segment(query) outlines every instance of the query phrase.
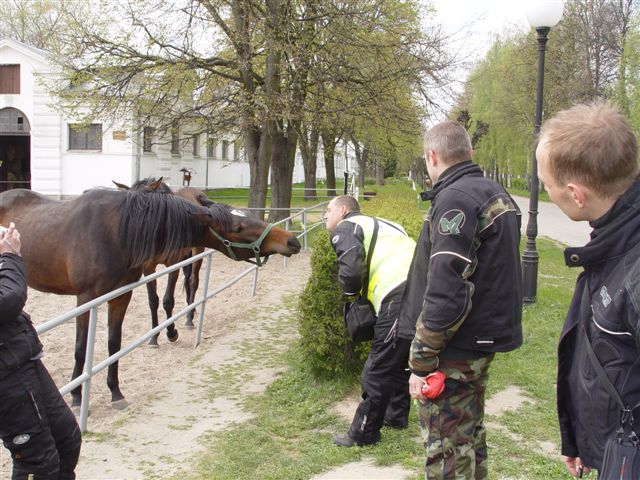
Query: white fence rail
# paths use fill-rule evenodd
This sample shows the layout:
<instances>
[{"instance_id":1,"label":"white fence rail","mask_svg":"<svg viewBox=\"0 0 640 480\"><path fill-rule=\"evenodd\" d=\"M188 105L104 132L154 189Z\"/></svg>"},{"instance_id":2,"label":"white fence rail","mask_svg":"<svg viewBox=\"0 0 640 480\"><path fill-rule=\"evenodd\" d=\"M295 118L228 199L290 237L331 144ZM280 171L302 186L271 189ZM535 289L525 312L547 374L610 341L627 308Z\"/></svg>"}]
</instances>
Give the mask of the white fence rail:
<instances>
[{"instance_id":1,"label":"white fence rail","mask_svg":"<svg viewBox=\"0 0 640 480\"><path fill-rule=\"evenodd\" d=\"M63 396L82 384L82 394L79 423L81 430L86 432L92 377L141 345L155 335L195 308L200 307L199 316L197 322L194 349L200 344L204 320L204 314L207 301L233 285L247 275L253 272L252 296L255 295L258 276L258 267L254 265L239 274L216 289L209 291L209 280L213 255L216 250L208 250L202 253L147 276L142 277L139 281L124 286L90 301L44 323L37 326L36 330L39 335L49 331L67 322L88 311L90 314L85 362L83 373L62 387L60 391ZM99 307L109 301L183 267L202 259L206 261L204 280L198 296L193 302L152 329L148 331L114 354L94 365L94 354L95 338ZM286 229L296 233L298 238L302 238L303 248L307 248L307 234L322 224L322 220L308 225L309 212L322 212L327 202L323 202L308 208L303 208L296 213L276 223L280 224L284 223ZM300 218L301 230L290 230L296 218ZM285 268L287 264L287 257L283 257ZM289 210L297 210L294 206Z\"/></svg>"}]
</instances>

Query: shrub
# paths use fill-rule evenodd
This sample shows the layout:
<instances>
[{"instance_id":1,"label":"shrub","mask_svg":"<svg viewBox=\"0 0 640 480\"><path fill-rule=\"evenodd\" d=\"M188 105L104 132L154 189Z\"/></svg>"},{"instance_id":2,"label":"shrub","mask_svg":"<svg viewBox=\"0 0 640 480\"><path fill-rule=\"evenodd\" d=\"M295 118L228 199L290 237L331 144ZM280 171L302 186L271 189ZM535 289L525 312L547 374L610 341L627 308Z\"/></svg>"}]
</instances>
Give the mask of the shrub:
<instances>
[{"instance_id":1,"label":"shrub","mask_svg":"<svg viewBox=\"0 0 640 480\"><path fill-rule=\"evenodd\" d=\"M328 231L323 231L315 241L311 261L311 275L300 299L299 310L300 317L299 326L302 350L316 374L347 375L360 370L370 348L370 343L365 343L352 346L345 334L342 311L344 298L337 280L337 262L334 250L330 245ZM418 237L422 224L422 215L417 207L416 194L405 184L400 185L396 184L379 190L377 197L365 202L361 202L363 213L384 218L401 224L414 239Z\"/></svg>"}]
</instances>

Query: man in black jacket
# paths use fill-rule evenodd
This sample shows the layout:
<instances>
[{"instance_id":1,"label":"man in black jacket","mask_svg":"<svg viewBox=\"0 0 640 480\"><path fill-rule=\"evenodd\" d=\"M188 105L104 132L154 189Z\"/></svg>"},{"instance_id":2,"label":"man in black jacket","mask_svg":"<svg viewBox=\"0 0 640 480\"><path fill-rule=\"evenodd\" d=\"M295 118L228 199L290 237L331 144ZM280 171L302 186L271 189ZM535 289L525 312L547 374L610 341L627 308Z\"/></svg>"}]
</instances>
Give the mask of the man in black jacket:
<instances>
[{"instance_id":1,"label":"man in black jacket","mask_svg":"<svg viewBox=\"0 0 640 480\"><path fill-rule=\"evenodd\" d=\"M575 476L601 467L605 442L614 435L619 425L620 408L597 373L588 355L589 342L607 376L627 406L633 407L640 402L639 322L640 318L640 181L638 177L637 140L625 118L613 107L604 102L590 105L582 105L560 112L544 124L537 149L538 173L551 199L573 221L589 221L592 228L591 239L584 247L565 249L565 261L568 266L584 268L577 280L575 292L562 331L558 349L557 397L563 459L570 473ZM626 425L625 435L640 433L640 411L635 410L631 425Z\"/></svg>"},{"instance_id":2,"label":"man in black jacket","mask_svg":"<svg viewBox=\"0 0 640 480\"><path fill-rule=\"evenodd\" d=\"M40 359L43 355L42 348L29 316L23 310L27 297L27 284L25 271L20 253L20 236L13 223L4 234L0 233L0 436L5 446L11 453L13 461L13 480L66 480L75 478L75 468L79 457L81 436L75 417L63 399L51 377Z\"/></svg>"},{"instance_id":3,"label":"man in black jacket","mask_svg":"<svg viewBox=\"0 0 640 480\"><path fill-rule=\"evenodd\" d=\"M402 429L407 426L410 407L406 367L410 343L415 331L414 323L400 322L398 316L402 295L415 244L400 225L384 219L361 215L358 201L350 196L345 195L334 198L328 205L324 217L327 228L331 233L331 243L338 257L338 281L345 294L351 296L364 293L372 305L376 316L371 349L361 375L362 397L348 432L334 436L333 441L336 445L347 447L367 445L378 442L383 424ZM367 292L363 292L363 280L367 275L369 279ZM371 264L367 268L367 256L371 252ZM374 229L377 221L378 229Z\"/></svg>"},{"instance_id":4,"label":"man in black jacket","mask_svg":"<svg viewBox=\"0 0 640 480\"><path fill-rule=\"evenodd\" d=\"M432 203L417 245L404 294L401 317L416 322L416 334L410 351L410 394L420 400L420 420L426 452L425 478L448 480L463 479L487 479L487 451L483 421L485 392L489 367L495 353L513 350L522 344L521 317L522 298L519 247L520 212L514 202L500 185L484 177L481 169L471 161L472 147L467 131L456 122L446 121L435 126L425 134L424 145L427 169L435 187L426 196ZM446 374L444 392L436 398L428 398L421 392L427 377L436 371Z\"/></svg>"}]
</instances>

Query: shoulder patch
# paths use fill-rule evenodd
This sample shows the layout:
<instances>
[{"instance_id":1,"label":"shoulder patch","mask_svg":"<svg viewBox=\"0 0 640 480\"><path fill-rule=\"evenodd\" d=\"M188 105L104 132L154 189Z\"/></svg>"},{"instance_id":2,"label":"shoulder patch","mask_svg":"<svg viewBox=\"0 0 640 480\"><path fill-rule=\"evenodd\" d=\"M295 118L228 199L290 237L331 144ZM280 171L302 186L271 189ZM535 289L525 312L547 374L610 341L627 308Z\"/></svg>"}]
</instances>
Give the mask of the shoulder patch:
<instances>
[{"instance_id":1,"label":"shoulder patch","mask_svg":"<svg viewBox=\"0 0 640 480\"><path fill-rule=\"evenodd\" d=\"M335 235L334 237L333 235L332 241L331 239L332 244L336 244L339 240L339 235Z\"/></svg>"},{"instance_id":2,"label":"shoulder patch","mask_svg":"<svg viewBox=\"0 0 640 480\"><path fill-rule=\"evenodd\" d=\"M438 225L438 230L441 235L460 235L460 228L464 225L466 218L464 212L455 208L444 213L440 218Z\"/></svg>"}]
</instances>

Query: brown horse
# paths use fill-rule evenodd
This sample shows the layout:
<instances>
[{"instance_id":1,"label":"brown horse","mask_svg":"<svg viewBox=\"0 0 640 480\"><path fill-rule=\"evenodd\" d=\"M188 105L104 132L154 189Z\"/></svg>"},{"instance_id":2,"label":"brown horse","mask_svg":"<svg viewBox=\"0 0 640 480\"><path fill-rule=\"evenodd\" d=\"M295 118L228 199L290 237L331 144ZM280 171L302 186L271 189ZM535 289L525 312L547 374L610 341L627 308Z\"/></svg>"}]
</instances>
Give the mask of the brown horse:
<instances>
[{"instance_id":1,"label":"brown horse","mask_svg":"<svg viewBox=\"0 0 640 480\"><path fill-rule=\"evenodd\" d=\"M174 192L167 184L163 182L163 177L157 179L150 177L136 182L130 187L124 184L113 181L116 186L123 190L131 189L148 193L173 194L196 205L209 207L217 204L206 197L204 192L194 187L183 187ZM149 275L155 272L158 265L171 266L191 256L195 256L204 251L204 247L194 247L171 252L168 256L156 258L145 263L143 270L144 275ZM199 260L183 268L184 276L184 285L187 304L193 303L199 284L199 273L203 260ZM250 225L262 231L267 228L267 224L251 216L241 209L221 204L217 206L230 209L232 220L244 229L250 228ZM175 303L175 289L180 272L176 270L168 274L167 284L162 304L168 319L172 316ZM159 297L157 293L157 282L154 280L146 284L147 288L149 305L152 319L152 328L158 327L158 319ZM170 342L175 342L179 336L178 331L173 323L167 327L167 337ZM231 258L230 252L220 240L211 242L210 246ZM188 328L193 328L193 319L195 310L187 312L185 324ZM158 334L149 339L148 344L153 347L157 347Z\"/></svg>"},{"instance_id":2,"label":"brown horse","mask_svg":"<svg viewBox=\"0 0 640 480\"><path fill-rule=\"evenodd\" d=\"M220 237L226 243L237 244L262 239L257 252L246 252L239 247L236 255L240 258L277 253L285 255L296 254L300 249L300 244L294 235L282 229L272 228L264 235L265 228L235 222L228 208L216 204L208 207L198 206L173 195L156 195L132 190L125 192L117 190L93 189L70 201L52 200L30 190L14 189L0 194L0 224L7 225L13 220L21 234L22 254L26 267L29 286L41 291L65 295L76 295L78 306L140 278L145 262L184 248L196 246L208 247L221 244ZM129 292L108 302L108 351L111 356L121 348L122 323L133 292ZM84 367L88 329L89 311L76 318L75 365L72 378L78 377ZM117 362L109 366L107 381L114 403L124 399L119 387ZM72 404L76 406L81 404L81 386L72 391Z\"/></svg>"}]
</instances>

